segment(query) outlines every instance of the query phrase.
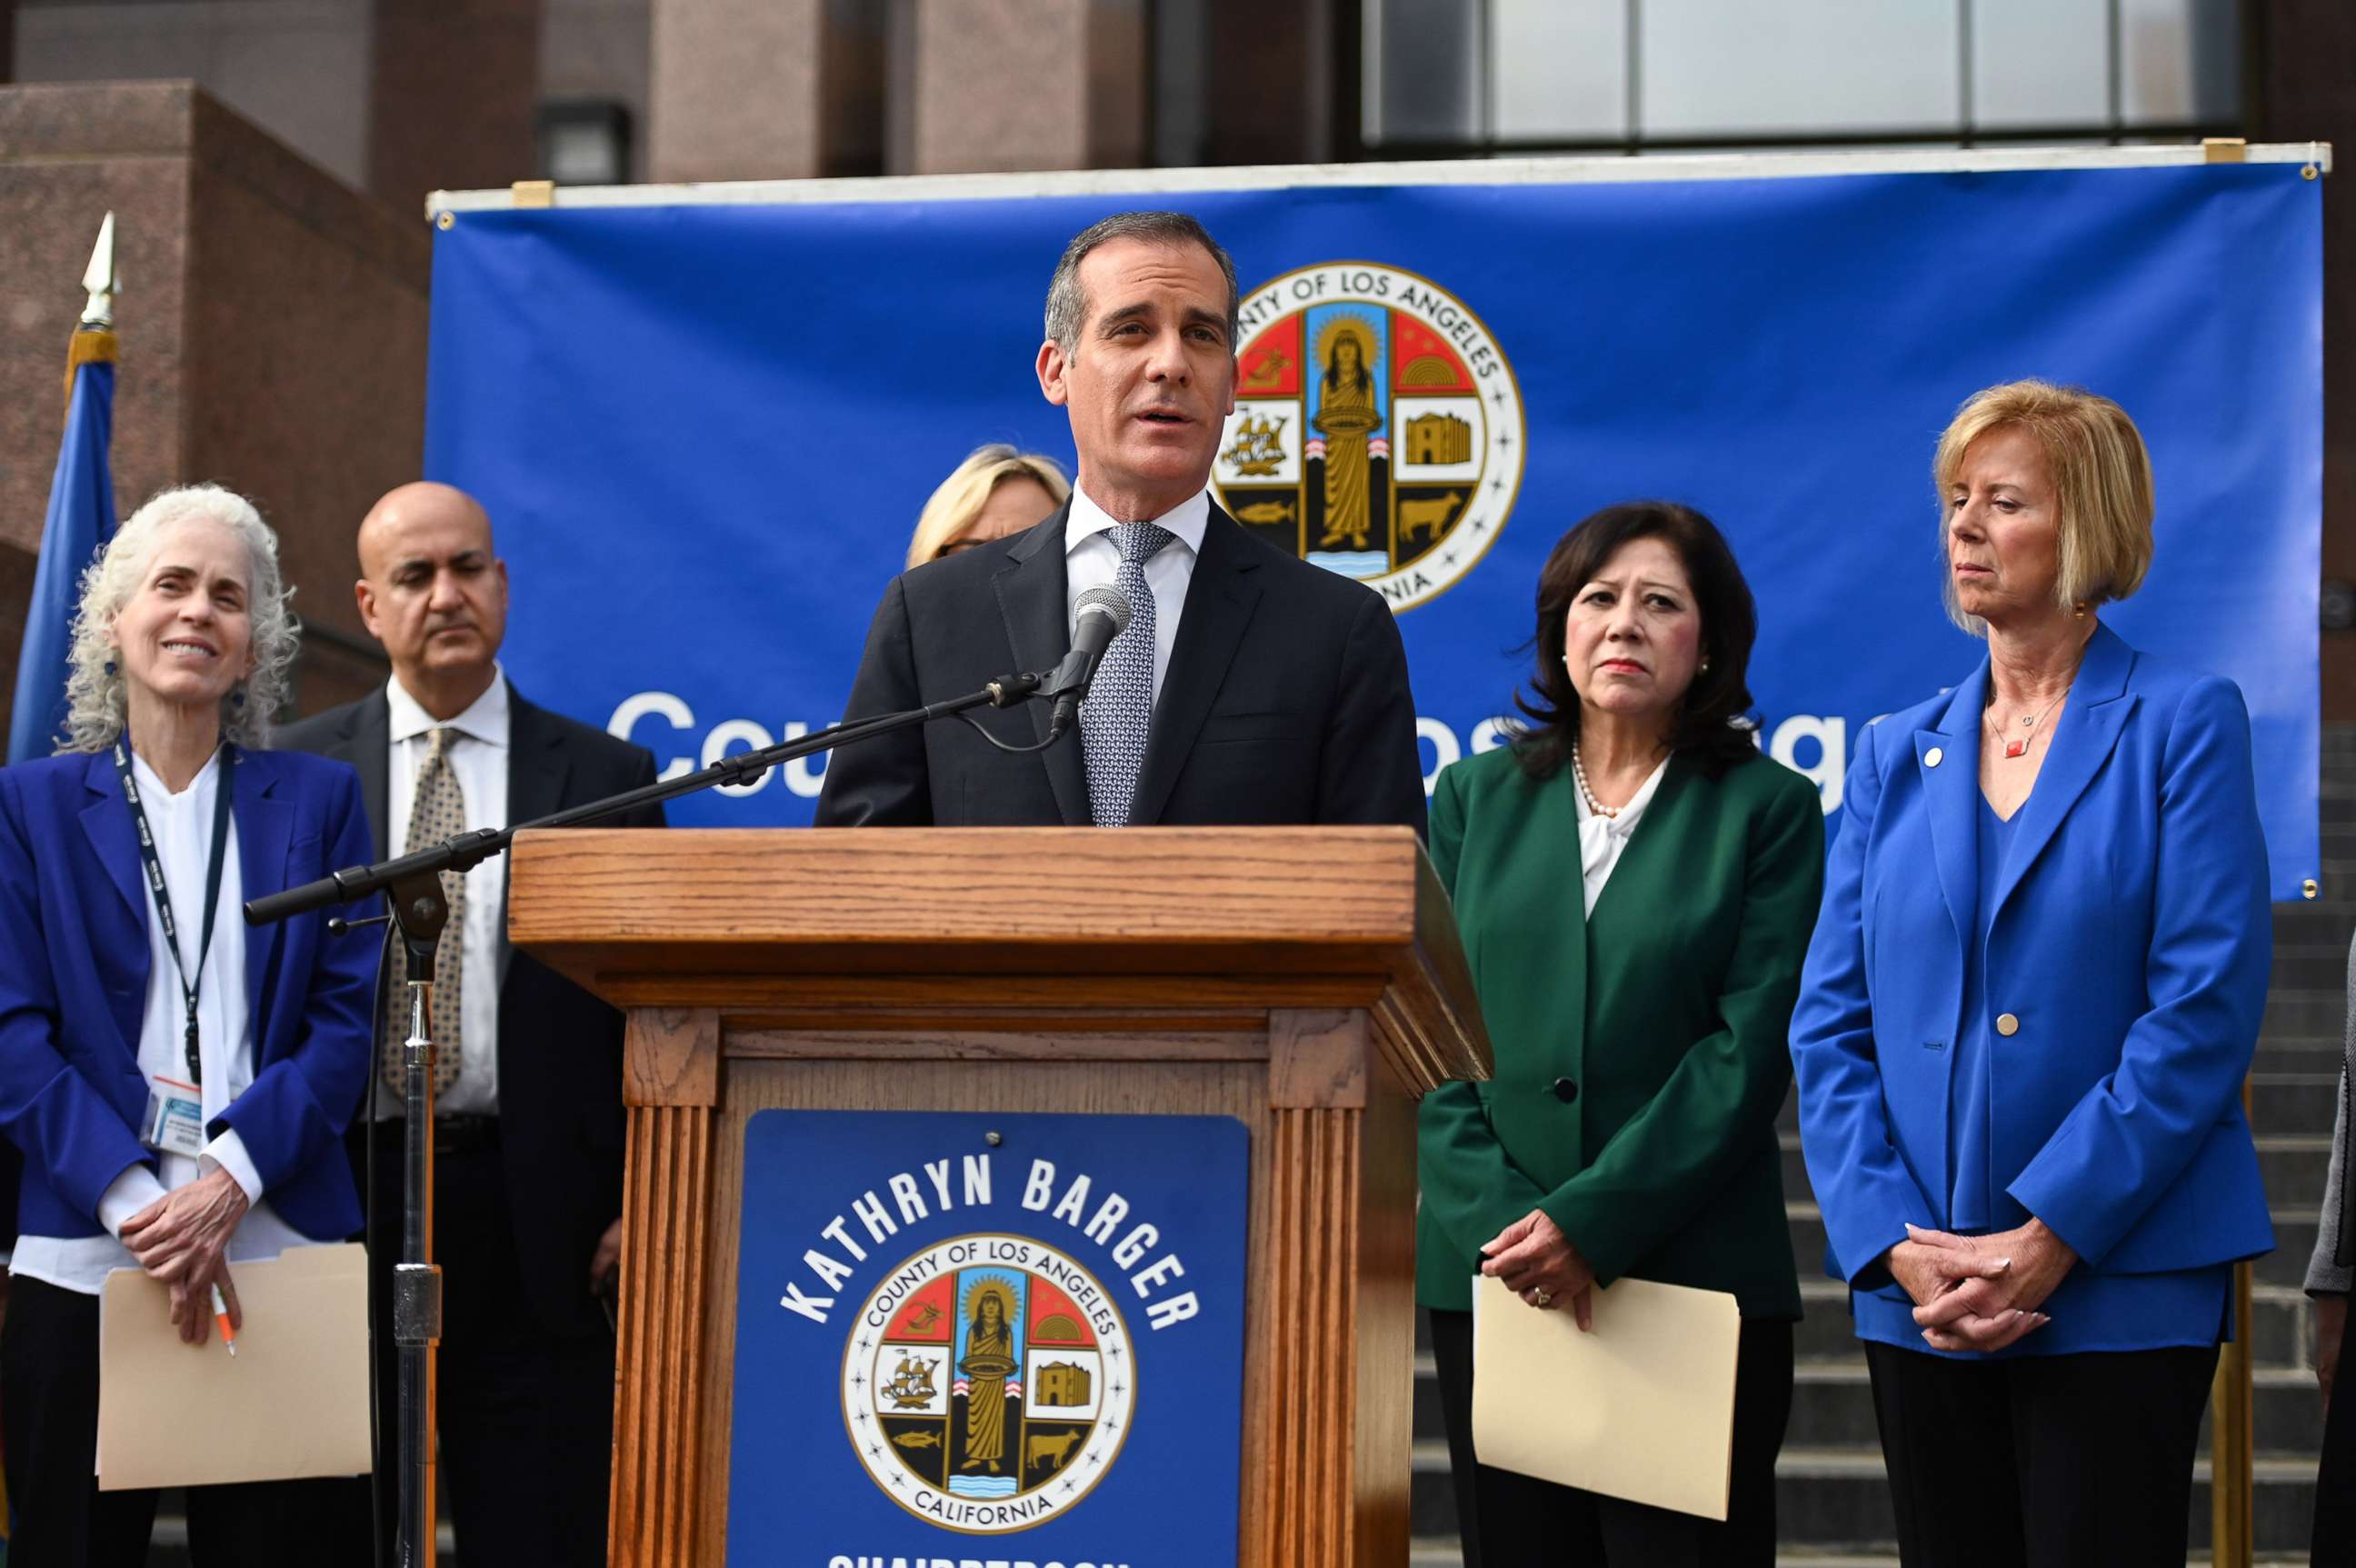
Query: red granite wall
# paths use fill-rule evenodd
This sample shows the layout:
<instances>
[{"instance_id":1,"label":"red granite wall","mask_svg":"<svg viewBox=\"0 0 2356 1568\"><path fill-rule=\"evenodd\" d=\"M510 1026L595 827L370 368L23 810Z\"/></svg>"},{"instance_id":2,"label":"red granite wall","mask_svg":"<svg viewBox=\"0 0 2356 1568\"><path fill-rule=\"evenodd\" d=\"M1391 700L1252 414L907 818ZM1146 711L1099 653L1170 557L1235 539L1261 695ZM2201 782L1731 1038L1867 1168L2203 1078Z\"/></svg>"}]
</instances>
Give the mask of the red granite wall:
<instances>
[{"instance_id":1,"label":"red granite wall","mask_svg":"<svg viewBox=\"0 0 2356 1568\"><path fill-rule=\"evenodd\" d=\"M360 629L351 600L352 529L376 494L417 474L421 452L430 236L421 217L404 217L342 185L187 82L0 87L0 724L5 723L26 599L61 424L65 348L84 301L78 284L103 213L116 213L121 293L114 307L120 348L112 468L122 510L167 484L210 478L251 495L277 527L298 606L310 626L299 693L304 712L353 696L381 677L382 662Z\"/></svg>"}]
</instances>

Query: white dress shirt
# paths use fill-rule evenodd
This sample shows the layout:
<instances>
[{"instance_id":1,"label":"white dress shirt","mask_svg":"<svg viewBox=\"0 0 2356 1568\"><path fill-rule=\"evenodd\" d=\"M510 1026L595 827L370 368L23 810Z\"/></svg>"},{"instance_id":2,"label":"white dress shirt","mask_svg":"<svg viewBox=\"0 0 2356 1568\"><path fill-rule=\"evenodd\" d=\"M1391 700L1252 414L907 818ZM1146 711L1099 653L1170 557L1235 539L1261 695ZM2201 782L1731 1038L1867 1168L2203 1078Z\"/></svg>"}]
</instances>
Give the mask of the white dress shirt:
<instances>
[{"instance_id":1,"label":"white dress shirt","mask_svg":"<svg viewBox=\"0 0 2356 1568\"><path fill-rule=\"evenodd\" d=\"M1176 536L1145 563L1145 576L1156 607L1155 646L1151 690L1157 703L1171 658L1191 575L1205 536L1210 504L1206 488L1168 512L1150 521ZM1087 588L1113 585L1120 557L1108 532L1119 524L1079 489L1074 489L1065 537L1067 557L1067 633L1076 630L1076 617L1069 613L1069 604Z\"/></svg>"},{"instance_id":2,"label":"white dress shirt","mask_svg":"<svg viewBox=\"0 0 2356 1568\"><path fill-rule=\"evenodd\" d=\"M1584 912L1590 915L1657 789L1668 764L1665 757L1629 800L1612 816L1600 815L1589 807L1585 790L1578 788L1574 779L1584 891Z\"/></svg>"},{"instance_id":3,"label":"white dress shirt","mask_svg":"<svg viewBox=\"0 0 2356 1568\"><path fill-rule=\"evenodd\" d=\"M388 682L390 759L388 853L404 853L419 770L431 751L430 733L440 726L459 731L447 754L464 797L465 826L468 831L508 826L510 702L503 670L496 668L490 686L467 708L449 721L435 720L402 687L397 676ZM498 1103L498 943L504 926L506 856L495 854L466 873L462 947L461 1067L456 1081L435 1098L436 1114L497 1114ZM377 1076L380 1116L401 1116L402 1104ZM405 960L396 960L395 975L405 972Z\"/></svg>"},{"instance_id":4,"label":"white dress shirt","mask_svg":"<svg viewBox=\"0 0 2356 1568\"><path fill-rule=\"evenodd\" d=\"M102 1197L97 1216L107 1234L91 1238L19 1237L9 1264L10 1272L86 1294L97 1294L108 1272L138 1264L117 1239L122 1224L159 1197L218 1168L228 1171L252 1204L230 1238L226 1255L233 1262L274 1257L286 1246L308 1243L262 1200L262 1183L239 1134L232 1129L211 1140L198 1159L158 1153L156 1171L136 1164L117 1176ZM231 821L211 940L198 974L201 1115L208 1125L248 1088L254 1078L238 833ZM182 959L193 968L202 937L204 894L220 771L218 749L189 786L176 796L135 753L132 766L176 918ZM159 1078L185 1086L189 1076L185 1056L186 1000L153 894L144 895L151 962L137 1050L138 1070L152 1087Z\"/></svg>"}]
</instances>

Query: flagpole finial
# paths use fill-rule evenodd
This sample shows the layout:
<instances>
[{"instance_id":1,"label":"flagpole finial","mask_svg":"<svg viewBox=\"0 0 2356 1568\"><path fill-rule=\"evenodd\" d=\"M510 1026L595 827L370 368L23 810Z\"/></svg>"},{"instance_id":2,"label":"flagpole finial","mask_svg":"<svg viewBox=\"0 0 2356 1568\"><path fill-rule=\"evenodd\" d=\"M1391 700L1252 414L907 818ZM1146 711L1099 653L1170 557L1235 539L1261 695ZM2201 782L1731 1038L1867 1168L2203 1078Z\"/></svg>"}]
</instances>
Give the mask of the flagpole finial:
<instances>
[{"instance_id":1,"label":"flagpole finial","mask_svg":"<svg viewBox=\"0 0 2356 1568\"><path fill-rule=\"evenodd\" d=\"M89 295L80 322L84 327L104 328L112 325L112 296L119 289L119 280L115 268L115 217L110 209L103 218L91 257L80 283Z\"/></svg>"}]
</instances>

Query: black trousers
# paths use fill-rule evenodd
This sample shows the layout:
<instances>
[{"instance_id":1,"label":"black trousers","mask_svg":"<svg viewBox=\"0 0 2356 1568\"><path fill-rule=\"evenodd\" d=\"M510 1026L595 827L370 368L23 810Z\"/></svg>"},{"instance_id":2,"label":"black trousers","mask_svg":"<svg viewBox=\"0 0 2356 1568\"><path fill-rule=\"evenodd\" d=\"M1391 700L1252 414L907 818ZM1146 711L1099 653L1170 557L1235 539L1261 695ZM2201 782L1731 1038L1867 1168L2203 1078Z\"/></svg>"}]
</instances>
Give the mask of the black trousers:
<instances>
[{"instance_id":1,"label":"black trousers","mask_svg":"<svg viewBox=\"0 0 2356 1568\"><path fill-rule=\"evenodd\" d=\"M2356 1568L2356 1363L2349 1357L2354 1337L2343 1328L2339 1366L2346 1370L2328 1410L2319 1466L2312 1541L2313 1568Z\"/></svg>"},{"instance_id":2,"label":"black trousers","mask_svg":"<svg viewBox=\"0 0 2356 1568\"><path fill-rule=\"evenodd\" d=\"M1901 1560L1910 1568L2069 1568L2095 1563L2110 1568L2180 1568L2186 1559L2194 1451L2218 1357L2215 1346L1958 1361L1869 1341L1865 1348L1895 1511Z\"/></svg>"},{"instance_id":3,"label":"black trousers","mask_svg":"<svg viewBox=\"0 0 2356 1568\"><path fill-rule=\"evenodd\" d=\"M616 1344L610 1334L582 1341L551 1333L532 1309L518 1265L514 1230L530 1219L511 1215L496 1126L454 1143L436 1144L434 1255L443 1270L444 1313L435 1378L440 1468L459 1560L471 1564L604 1568L612 1434ZM370 1270L375 1315L378 1382L377 1508L389 1554L398 1529L399 1431L397 1348L391 1336L391 1273L400 1255L403 1175L402 1122L377 1123ZM580 1288L587 1292L589 1258L583 1258Z\"/></svg>"},{"instance_id":4,"label":"black trousers","mask_svg":"<svg viewBox=\"0 0 2356 1568\"><path fill-rule=\"evenodd\" d=\"M1745 1318L1741 1325L1735 1401L1729 1519L1723 1523L1564 1487L1476 1463L1472 1441L1472 1337L1471 1313L1433 1310L1429 1314L1465 1568L1583 1568L1591 1563L1619 1568L1772 1568L1776 1554L1775 1459L1783 1442L1791 1407L1794 1326L1790 1321Z\"/></svg>"},{"instance_id":5,"label":"black trousers","mask_svg":"<svg viewBox=\"0 0 2356 1568\"><path fill-rule=\"evenodd\" d=\"M20 1276L11 1280L5 1330L0 1330L0 1431L8 1495L16 1517L5 1554L11 1568L139 1568L145 1563L159 1494L154 1490L100 1492L93 1477L98 1419L100 1299ZM198 1568L316 1568L367 1562L366 1536L353 1530L343 1504L352 1483L340 1480L300 1480L192 1487L186 1492L190 1554ZM191 1412L185 1434L191 1444L204 1442L203 1412Z\"/></svg>"}]
</instances>

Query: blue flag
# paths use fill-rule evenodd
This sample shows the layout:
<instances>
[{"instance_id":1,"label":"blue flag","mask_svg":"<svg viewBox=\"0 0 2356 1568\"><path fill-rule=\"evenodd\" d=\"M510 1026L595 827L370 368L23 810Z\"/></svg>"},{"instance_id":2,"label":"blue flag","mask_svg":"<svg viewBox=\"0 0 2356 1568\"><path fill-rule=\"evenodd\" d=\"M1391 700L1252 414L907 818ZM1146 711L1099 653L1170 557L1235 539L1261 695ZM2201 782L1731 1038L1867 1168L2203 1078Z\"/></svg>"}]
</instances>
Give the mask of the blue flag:
<instances>
[{"instance_id":1,"label":"blue flag","mask_svg":"<svg viewBox=\"0 0 2356 1568\"><path fill-rule=\"evenodd\" d=\"M6 761L12 764L51 754L64 722L71 620L81 575L115 527L116 518L109 465L114 370L114 334L87 328L77 332L70 360L68 413L44 524L35 581L18 660Z\"/></svg>"}]
</instances>

